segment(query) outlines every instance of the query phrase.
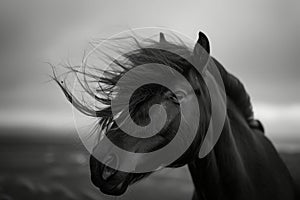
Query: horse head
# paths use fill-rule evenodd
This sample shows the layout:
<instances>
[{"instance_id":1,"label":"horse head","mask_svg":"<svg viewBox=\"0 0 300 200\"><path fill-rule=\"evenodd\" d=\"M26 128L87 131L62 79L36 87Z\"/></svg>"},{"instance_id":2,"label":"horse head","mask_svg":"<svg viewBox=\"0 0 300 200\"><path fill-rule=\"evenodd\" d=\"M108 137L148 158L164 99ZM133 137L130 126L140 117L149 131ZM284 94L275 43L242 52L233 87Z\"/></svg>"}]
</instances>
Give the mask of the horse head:
<instances>
[{"instance_id":1,"label":"horse head","mask_svg":"<svg viewBox=\"0 0 300 200\"><path fill-rule=\"evenodd\" d=\"M135 167L151 165L156 157L146 159L139 155L145 153L154 152L166 146L173 140L177 133L181 131L183 135L178 139L185 142L186 138L191 138L190 134L191 126L196 127L195 135L192 139L187 148L184 149L174 161L165 165L157 166L158 168L165 167L180 167L189 163L197 157L208 127L211 111L211 102L208 89L202 76L193 66L195 62L203 69L210 58L209 53L210 50L208 38L200 31L198 40L193 48L189 48L185 45L168 42L165 37L161 32L159 42L154 41L149 45L145 47L140 47L133 51L122 54L126 61L114 60L112 63L118 66L119 70L106 71L102 77L97 77L97 81L103 85L99 90L108 97L95 99L108 106L104 109L96 112L96 116L100 119L98 125L103 133L110 143L119 148L137 155L134 159L112 152L110 147L103 148L103 142L99 141L90 157L90 163L91 179L94 185L98 187L103 193L111 195L120 195L124 193L129 185L151 174L154 171L141 172L137 170L127 171L122 170L126 162L134 162ZM122 83L122 86L129 87L139 80L144 79L168 79L168 84L172 87L172 91L169 88L156 83L152 83L146 84L136 89L129 98L129 112L122 112L121 108L116 116L112 107L112 98L123 97L116 84L128 73L135 70L134 75ZM75 98L65 85L55 79L67 97L77 109L87 114L90 111ZM186 81L181 81L181 79L166 77L157 71L158 67L154 65L166 65L182 75ZM133 123L141 127L149 127L141 130L132 129L130 134L126 133L123 126L128 125L127 120L131 119ZM155 134L151 135L147 134L149 129L154 130ZM186 56L178 56L177 51ZM181 149L180 145L173 150ZM147 68L139 69L141 65ZM161 120L163 115L165 115L165 120ZM181 123L184 128L178 127ZM120 122L116 124L116 119ZM91 76L96 77L92 73ZM185 113L181 112L185 109Z\"/></svg>"},{"instance_id":2,"label":"horse head","mask_svg":"<svg viewBox=\"0 0 300 200\"><path fill-rule=\"evenodd\" d=\"M159 126L162 112L159 108L155 109L150 109L154 105L160 105L166 113L167 119L161 129L153 136L142 138L131 136L125 133L122 129L122 125L120 126L113 122L105 124L110 127L106 129L105 136L115 145L130 152L139 153L146 153L155 151L167 145L174 137L178 130L178 126L183 118L183 123L191 121L196 116L195 107L198 106L201 114L198 131L194 140L187 150L176 160L165 167L180 167L190 162L198 155L200 144L203 140L205 131L208 127L210 108L210 101L207 88L202 77L191 65L187 60L177 57L166 51L163 51L158 48L144 48L132 53L128 57L134 65L133 67L143 64L151 63L165 63L177 70L180 71L192 86L196 96L191 94L185 82L181 82L177 80L171 80L174 87L173 91L158 84L150 84L144 85L136 90L130 98L129 107L129 116L123 116L120 114L119 118L126 122L127 117L130 117L138 126L145 126L150 123L154 125L153 129L157 130ZM117 169L127 158L115 154L111 154L108 150L105 154L104 162L100 162L93 154L90 158L91 180L103 193L113 195L120 195L124 193L129 185L151 174L151 172L142 173L126 172ZM201 32L193 51L187 52L191 54L191 59L202 59L201 63L205 64L208 57L203 58L203 48L209 53L209 45L207 37ZM141 70L139 76L155 76L155 70ZM153 160L144 160L140 157L137 157L135 162L141 165L145 165ZM181 119L181 112L180 107L184 107L188 112ZM161 33L160 42L163 46L168 43ZM147 133L140 132L135 135L142 135ZM186 128L184 134L188 135L189 133ZM165 60L162 62L162 56Z\"/></svg>"}]
</instances>

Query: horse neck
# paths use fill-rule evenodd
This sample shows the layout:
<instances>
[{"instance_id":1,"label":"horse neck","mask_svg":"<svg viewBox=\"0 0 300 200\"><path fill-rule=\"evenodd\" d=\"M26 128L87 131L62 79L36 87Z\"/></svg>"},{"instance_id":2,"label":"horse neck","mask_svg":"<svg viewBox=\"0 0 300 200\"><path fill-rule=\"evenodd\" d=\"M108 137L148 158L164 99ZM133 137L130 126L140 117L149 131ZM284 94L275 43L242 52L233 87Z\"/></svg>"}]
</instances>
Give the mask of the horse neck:
<instances>
[{"instance_id":1,"label":"horse neck","mask_svg":"<svg viewBox=\"0 0 300 200\"><path fill-rule=\"evenodd\" d=\"M228 115L238 115L237 111L235 109L226 111L228 112L222 132L220 137L217 143L214 148L206 157L201 159L197 158L190 163L188 165L194 184L196 193L198 198L195 199L225 199L229 198L233 199L241 197L241 194L247 192L244 190L251 187L250 182L243 161L242 156L239 152L237 143L238 138L236 138L232 131ZM232 120L231 116L230 120Z\"/></svg>"}]
</instances>

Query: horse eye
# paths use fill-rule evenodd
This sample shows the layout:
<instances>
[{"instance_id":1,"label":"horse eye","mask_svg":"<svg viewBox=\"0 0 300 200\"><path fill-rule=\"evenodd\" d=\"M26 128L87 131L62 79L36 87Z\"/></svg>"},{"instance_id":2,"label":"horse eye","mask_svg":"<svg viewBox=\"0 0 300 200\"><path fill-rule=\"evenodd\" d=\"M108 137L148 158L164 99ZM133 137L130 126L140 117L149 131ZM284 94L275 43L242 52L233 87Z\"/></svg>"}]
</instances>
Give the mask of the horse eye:
<instances>
[{"instance_id":1,"label":"horse eye","mask_svg":"<svg viewBox=\"0 0 300 200\"><path fill-rule=\"evenodd\" d=\"M185 98L186 94L182 91L176 91L174 96L174 94L169 97L173 102L178 103L180 102Z\"/></svg>"}]
</instances>

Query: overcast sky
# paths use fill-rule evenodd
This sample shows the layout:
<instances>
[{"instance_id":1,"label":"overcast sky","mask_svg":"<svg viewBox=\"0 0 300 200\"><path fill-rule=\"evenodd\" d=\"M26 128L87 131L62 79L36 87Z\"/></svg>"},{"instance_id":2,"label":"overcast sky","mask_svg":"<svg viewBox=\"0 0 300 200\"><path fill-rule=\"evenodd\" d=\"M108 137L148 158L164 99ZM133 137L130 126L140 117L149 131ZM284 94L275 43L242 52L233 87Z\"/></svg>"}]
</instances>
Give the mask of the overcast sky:
<instances>
[{"instance_id":1,"label":"overcast sky","mask_svg":"<svg viewBox=\"0 0 300 200\"><path fill-rule=\"evenodd\" d=\"M300 125L300 0L254 0L244 1L232 0L180 1L168 0L102 1L54 0L49 1L31 0L24 1L18 0L5 0L0 2L0 68L0 124L21 125L35 125L51 127L73 127L71 108L56 85L43 82L48 79L46 75L51 70L42 62L49 61L55 64L64 59L70 58L76 60L87 43L93 36L106 36L132 28L155 26L169 28L180 32L196 40L198 31L202 30L210 39L212 55L220 61L227 69L238 77L244 83L252 98L257 117L263 121L271 137L300 137L299 131Z\"/></svg>"}]
</instances>

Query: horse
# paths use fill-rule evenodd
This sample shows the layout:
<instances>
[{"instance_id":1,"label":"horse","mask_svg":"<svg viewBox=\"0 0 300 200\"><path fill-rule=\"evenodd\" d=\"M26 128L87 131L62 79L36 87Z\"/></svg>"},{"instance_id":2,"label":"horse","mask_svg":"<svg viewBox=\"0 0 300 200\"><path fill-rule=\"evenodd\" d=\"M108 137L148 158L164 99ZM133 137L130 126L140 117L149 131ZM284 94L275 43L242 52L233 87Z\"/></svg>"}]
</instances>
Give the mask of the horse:
<instances>
[{"instance_id":1,"label":"horse","mask_svg":"<svg viewBox=\"0 0 300 200\"><path fill-rule=\"evenodd\" d=\"M126 61L112 60L119 68L106 73L102 77L86 73L82 74L93 78L99 83L105 84L106 88L99 85L101 96L92 93L86 84L82 84L88 93L91 93L96 100L107 106L102 110L93 110L75 97L64 82L59 81L57 75L53 77L73 106L85 114L96 117L98 121L99 133L103 132L112 143L128 151L137 153L152 152L164 147L173 139L180 122L180 103L184 104L190 112L184 117L186 121L192 120L194 116L195 105L191 103L192 98L196 98L200 112L199 125L193 141L180 157L165 167L175 168L187 165L191 175L194 186L193 200L225 199L236 200L262 200L291 200L296 198L293 182L288 170L271 142L266 136L262 123L255 119L249 95L240 80L226 70L215 58L210 55L210 45L208 37L200 30L198 39L193 50L185 45L168 42L165 38L164 34L160 33L160 40L146 47L139 46L135 51L124 54ZM110 101L114 98L115 87L118 81L129 71L141 65L149 63L167 64L181 73L188 80L195 92L195 97L189 95L184 83L174 81L175 92L171 92L166 88L156 84L149 84L136 90L130 98L129 107L129 116L138 125L145 126L150 122L149 109L155 104L161 104L167 114L167 119L161 130L155 135L142 139L126 135L119 124L115 123ZM202 76L196 71L186 59L182 59L167 51L162 50L160 46L166 46L171 49L182 52L192 59L200 59L203 66L210 59L214 62L222 78L225 87L226 109L225 121L219 138L211 151L204 157L200 158L198 155L207 131L212 113L209 91ZM120 165L127 159L105 152L102 156L106 158L106 162L100 162L98 158L92 154L90 160L91 182L103 192L108 195L118 196L124 194L129 186L150 175L151 171L138 173L119 170L111 166ZM154 110L151 114L154 118L160 114ZM140 71L139 78L146 76L146 72ZM137 162L148 162L141 159L137 158ZM79 72L71 67L74 73ZM203 48L208 55L203 54Z\"/></svg>"}]
</instances>

